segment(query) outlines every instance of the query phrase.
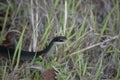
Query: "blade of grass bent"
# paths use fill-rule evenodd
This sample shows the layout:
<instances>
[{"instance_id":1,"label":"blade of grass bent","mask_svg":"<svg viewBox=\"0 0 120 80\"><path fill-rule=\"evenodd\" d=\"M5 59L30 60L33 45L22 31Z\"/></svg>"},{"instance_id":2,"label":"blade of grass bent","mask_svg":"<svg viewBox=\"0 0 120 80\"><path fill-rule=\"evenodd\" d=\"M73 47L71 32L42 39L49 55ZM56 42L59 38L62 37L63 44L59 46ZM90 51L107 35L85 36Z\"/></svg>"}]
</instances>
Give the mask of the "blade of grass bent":
<instances>
[{"instance_id":1,"label":"blade of grass bent","mask_svg":"<svg viewBox=\"0 0 120 80\"><path fill-rule=\"evenodd\" d=\"M24 34L26 29L26 25L25 25L22 32L19 40L15 50L12 62L12 66L13 66L15 59L16 61L16 56L17 56L17 60L16 67L17 68L19 63L21 51L22 42ZM18 54L18 57L17 55Z\"/></svg>"}]
</instances>

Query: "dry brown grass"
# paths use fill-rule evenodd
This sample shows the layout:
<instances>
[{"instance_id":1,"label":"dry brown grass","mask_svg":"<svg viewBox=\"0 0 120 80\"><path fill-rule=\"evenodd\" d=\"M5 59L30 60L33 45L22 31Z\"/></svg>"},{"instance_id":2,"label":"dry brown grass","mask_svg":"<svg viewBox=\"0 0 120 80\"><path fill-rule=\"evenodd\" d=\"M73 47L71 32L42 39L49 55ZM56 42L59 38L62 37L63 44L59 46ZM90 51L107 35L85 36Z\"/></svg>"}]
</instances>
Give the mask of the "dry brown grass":
<instances>
[{"instance_id":1,"label":"dry brown grass","mask_svg":"<svg viewBox=\"0 0 120 80\"><path fill-rule=\"evenodd\" d=\"M48 44L51 39L55 36L60 35L66 35L68 39L67 43L63 46L61 46L53 50L54 55L47 57L47 60L43 61L43 63L39 62L39 60L36 62L41 66L45 65L44 68L48 64L47 68L50 65L50 68L54 66L54 67L57 72L57 80L107 80L111 79L112 80L116 80L120 79L120 45L120 39L119 41L120 33L120 14L120 9L119 11L120 5L120 1L118 0L66 0L67 2L67 20L65 25L65 1L63 0L15 0L11 2L2 2L6 4L10 4L10 8L9 17L8 16L7 22L4 33L8 32L11 43L9 46L15 47L16 46L20 36L20 33L17 32L22 32L23 28L23 27L27 22L27 27L24 36L22 44L22 49L25 50L31 51L32 50L37 51L44 48L46 44ZM26 78L26 76L31 76L27 78L29 78L34 74L30 73L30 70L25 70L20 66L17 70L21 69L16 75L22 74L22 79ZM14 71L18 71L13 68L10 72L5 72L7 73L9 77ZM2 14L6 12L6 9L2 9ZM47 63L52 62L51 64ZM16 32L12 31L15 30ZM15 77L14 74L13 77Z\"/></svg>"}]
</instances>

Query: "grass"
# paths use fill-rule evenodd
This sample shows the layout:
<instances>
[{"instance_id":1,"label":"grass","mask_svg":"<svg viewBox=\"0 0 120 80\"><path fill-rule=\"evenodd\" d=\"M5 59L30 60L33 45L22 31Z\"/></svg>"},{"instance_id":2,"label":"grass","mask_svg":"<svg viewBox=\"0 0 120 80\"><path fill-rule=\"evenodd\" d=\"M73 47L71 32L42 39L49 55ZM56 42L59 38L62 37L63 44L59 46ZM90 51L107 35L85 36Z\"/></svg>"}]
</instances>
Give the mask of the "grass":
<instances>
[{"instance_id":1,"label":"grass","mask_svg":"<svg viewBox=\"0 0 120 80\"><path fill-rule=\"evenodd\" d=\"M41 76L40 77L40 72L41 70L54 68L56 71L56 79L59 80L110 80L108 79L119 80L120 78L120 56L120 44L120 38L119 40L120 34L119 30L120 14L119 5L120 1L118 0L115 1L111 0L106 5L107 1L101 1L100 5L97 5L97 0L96 0L92 2L90 1L78 0L78 2L74 0L68 0L64 1L60 0L49 1L45 0L43 1L35 0L37 1L30 0L30 2L24 1L20 0L22 1L10 2L9 3L10 7L6 5L1 2L0 4L2 4L0 10L4 11L6 13L4 17L2 29L1 34L1 41L5 39L3 37L5 33L10 33L14 35L10 36L12 39L12 36L17 36L14 38L17 42L16 49L12 64L8 65L1 65L0 63L1 66L5 66L3 71L0 72L4 73L3 78L8 74L7 78L11 74L13 74L11 78L15 78L19 79L19 77L23 80L30 79L34 74L34 80L40 80ZM42 56L37 60L24 64L21 65L19 61L21 49L28 50L33 49L34 51L43 49L50 41L53 37L59 35L64 35L68 38L67 42L63 45L58 45L53 48L46 57L42 57ZM22 67L26 65L30 67L31 65L34 66L39 65L32 71L32 73L30 68L26 68ZM6 25L11 22L11 28L6 31ZM11 73L10 73L5 69L12 65ZM16 66L13 66L14 62L15 56L17 56L17 59ZM21 74L22 76L14 77L14 74L18 74L17 75ZM18 73L17 70L22 70ZM10 14L10 17L7 16Z\"/></svg>"}]
</instances>

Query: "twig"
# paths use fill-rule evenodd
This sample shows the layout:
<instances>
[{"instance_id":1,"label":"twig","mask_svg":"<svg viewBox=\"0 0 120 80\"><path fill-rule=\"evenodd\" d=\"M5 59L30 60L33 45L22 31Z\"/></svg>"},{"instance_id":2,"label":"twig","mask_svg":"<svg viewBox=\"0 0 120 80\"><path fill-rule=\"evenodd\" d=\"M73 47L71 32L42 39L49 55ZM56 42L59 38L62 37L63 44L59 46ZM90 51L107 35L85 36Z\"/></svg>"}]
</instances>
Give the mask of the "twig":
<instances>
[{"instance_id":1,"label":"twig","mask_svg":"<svg viewBox=\"0 0 120 80\"><path fill-rule=\"evenodd\" d=\"M112 37L111 39L108 39L104 41L90 46L80 50L72 53L73 54L68 55L70 56L74 55L78 53L83 52L87 50L95 47L105 43L113 40L118 39L118 36L114 36L116 37Z\"/></svg>"}]
</instances>

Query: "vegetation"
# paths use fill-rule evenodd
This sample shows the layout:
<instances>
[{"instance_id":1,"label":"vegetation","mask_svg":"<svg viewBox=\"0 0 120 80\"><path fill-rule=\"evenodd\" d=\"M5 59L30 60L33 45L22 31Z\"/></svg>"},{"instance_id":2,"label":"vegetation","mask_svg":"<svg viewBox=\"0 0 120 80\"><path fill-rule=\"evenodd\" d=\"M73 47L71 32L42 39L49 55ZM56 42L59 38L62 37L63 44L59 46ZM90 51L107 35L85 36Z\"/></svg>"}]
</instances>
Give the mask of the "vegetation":
<instances>
[{"instance_id":1,"label":"vegetation","mask_svg":"<svg viewBox=\"0 0 120 80\"><path fill-rule=\"evenodd\" d=\"M8 79L17 80L48 80L50 75L57 80L119 80L120 78L120 21L120 0L12 0L0 1L0 27L2 27L0 39L1 43L6 39L6 35L11 40L10 44L6 44L11 47L16 46L15 49L16 49L15 54L13 60L9 60L3 59L0 55L0 73L3 80L10 80ZM53 48L49 53L49 54L44 57L40 56L39 59L28 62L25 61L21 62L19 61L21 49L29 51L33 50L34 51L42 50L50 41L53 37L60 35L65 35L67 38L67 42L63 45L58 45ZM17 60L15 63L15 56L17 56ZM47 70L51 70L48 73ZM7 45L3 43L2 45Z\"/></svg>"}]
</instances>

